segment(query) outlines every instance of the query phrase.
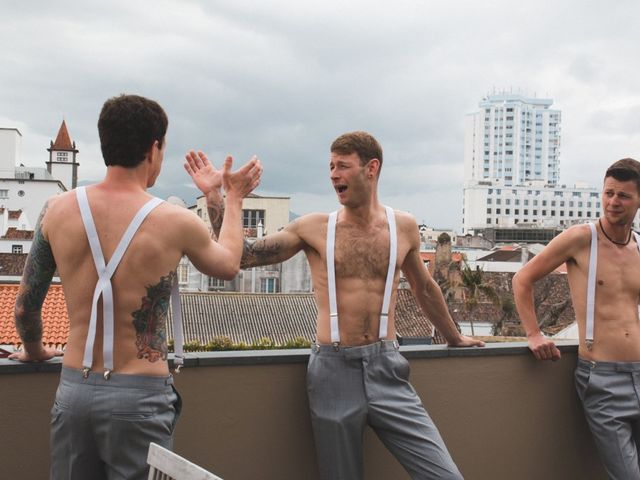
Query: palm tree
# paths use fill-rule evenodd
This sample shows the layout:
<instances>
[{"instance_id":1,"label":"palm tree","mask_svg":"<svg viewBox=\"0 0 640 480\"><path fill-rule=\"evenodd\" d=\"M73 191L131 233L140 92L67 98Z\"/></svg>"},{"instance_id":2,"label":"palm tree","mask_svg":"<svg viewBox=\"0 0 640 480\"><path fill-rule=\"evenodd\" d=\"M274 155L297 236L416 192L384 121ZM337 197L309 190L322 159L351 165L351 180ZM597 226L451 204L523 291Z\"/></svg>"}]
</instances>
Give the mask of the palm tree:
<instances>
[{"instance_id":1,"label":"palm tree","mask_svg":"<svg viewBox=\"0 0 640 480\"><path fill-rule=\"evenodd\" d=\"M484 272L478 265L474 271L464 259L464 265L461 271L461 281L460 286L463 290L466 311L469 313L469 318L471 329L471 335L475 336L473 320L471 313L477 306L481 296L482 295L490 300L496 306L500 304L500 300L493 286L485 282L484 276Z\"/></svg>"}]
</instances>

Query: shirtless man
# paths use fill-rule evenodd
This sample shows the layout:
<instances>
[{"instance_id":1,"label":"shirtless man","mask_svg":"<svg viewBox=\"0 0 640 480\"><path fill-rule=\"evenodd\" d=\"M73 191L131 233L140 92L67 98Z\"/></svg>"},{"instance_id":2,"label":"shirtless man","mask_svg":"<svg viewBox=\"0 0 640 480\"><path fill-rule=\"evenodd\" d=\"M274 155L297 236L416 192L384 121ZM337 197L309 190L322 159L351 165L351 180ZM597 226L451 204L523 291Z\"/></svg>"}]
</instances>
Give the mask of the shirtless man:
<instances>
[{"instance_id":1,"label":"shirtless man","mask_svg":"<svg viewBox=\"0 0 640 480\"><path fill-rule=\"evenodd\" d=\"M576 388L607 472L612 479L640 480L638 451L640 430L640 403L637 390L640 386L640 324L638 316L638 307L640 288L640 260L638 236L632 233L631 227L640 203L640 162L627 158L616 162L606 171L602 195L602 215L597 223L573 226L554 238L543 251L521 269L513 278L513 288L517 308L528 338L529 347L538 360L560 359L560 352L553 341L543 336L538 326L533 299L533 284L566 261L569 282L579 333L579 357L576 372Z\"/></svg>"},{"instance_id":2,"label":"shirtless man","mask_svg":"<svg viewBox=\"0 0 640 480\"><path fill-rule=\"evenodd\" d=\"M23 351L11 356L16 360L31 362L49 360L56 352L42 345L41 308L56 267L64 288L70 323L70 331L64 357L60 383L52 411L51 452L51 479L146 479L148 474L146 459L149 443L154 442L169 448L181 403L168 368L166 320L170 297L176 276L176 268L182 256L187 255L196 267L208 275L231 280L239 270L242 247L241 207L243 198L258 185L262 165L254 158L236 172L231 173L231 156L226 159L221 177L226 192L228 213L222 224L218 242L212 240L205 224L192 212L156 199L145 191L154 184L160 172L166 145L167 116L155 101L132 95L123 95L108 100L103 106L98 123L102 152L108 170L102 182L51 198L44 207L37 226L16 302L16 326L23 342ZM139 226L126 249L116 248L136 215Z\"/></svg>"},{"instance_id":3,"label":"shirtless man","mask_svg":"<svg viewBox=\"0 0 640 480\"><path fill-rule=\"evenodd\" d=\"M318 310L316 341L310 356L307 379L310 406L321 476L328 480L356 480L362 478L362 431L368 423L414 479L462 479L438 432L408 380L409 365L397 348L394 316L397 286L401 269L410 283L418 303L451 346L482 346L482 342L460 335L448 312L440 289L430 276L419 255L419 232L414 218L406 213L387 209L378 201L377 188L382 161L382 148L372 136L363 131L343 134L331 145L330 178L343 208L331 215L317 213L303 216L282 230L252 243L246 242L241 268L282 262L300 251L305 252L310 265ZM217 173L202 153L189 152L185 167L207 199L208 208L214 231L218 230L223 214L222 198L215 186Z\"/></svg>"}]
</instances>

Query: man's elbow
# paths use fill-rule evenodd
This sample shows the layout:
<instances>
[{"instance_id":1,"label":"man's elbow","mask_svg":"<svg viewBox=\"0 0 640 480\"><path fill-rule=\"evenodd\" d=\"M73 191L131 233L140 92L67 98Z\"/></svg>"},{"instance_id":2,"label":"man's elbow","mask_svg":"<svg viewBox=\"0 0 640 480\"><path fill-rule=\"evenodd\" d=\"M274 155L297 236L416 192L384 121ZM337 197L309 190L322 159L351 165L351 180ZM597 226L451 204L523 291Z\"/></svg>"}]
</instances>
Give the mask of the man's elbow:
<instances>
[{"instance_id":1,"label":"man's elbow","mask_svg":"<svg viewBox=\"0 0 640 480\"><path fill-rule=\"evenodd\" d=\"M219 279L227 281L233 280L238 274L240 270L239 263L235 264L226 266L217 276Z\"/></svg>"},{"instance_id":2,"label":"man's elbow","mask_svg":"<svg viewBox=\"0 0 640 480\"><path fill-rule=\"evenodd\" d=\"M515 295L524 290L528 287L532 287L532 283L527 275L524 274L522 270L516 272L512 280L512 289Z\"/></svg>"}]
</instances>

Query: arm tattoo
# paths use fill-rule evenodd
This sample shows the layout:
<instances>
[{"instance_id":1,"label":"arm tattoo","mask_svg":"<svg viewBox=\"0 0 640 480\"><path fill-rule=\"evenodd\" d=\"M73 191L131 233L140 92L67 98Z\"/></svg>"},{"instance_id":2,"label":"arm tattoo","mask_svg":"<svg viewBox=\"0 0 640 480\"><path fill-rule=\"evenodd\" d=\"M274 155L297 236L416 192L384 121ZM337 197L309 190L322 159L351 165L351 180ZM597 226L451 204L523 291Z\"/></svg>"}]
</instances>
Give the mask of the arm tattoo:
<instances>
[{"instance_id":1,"label":"arm tattoo","mask_svg":"<svg viewBox=\"0 0 640 480\"><path fill-rule=\"evenodd\" d=\"M253 266L266 265L272 264L277 262L280 247L280 243L268 243L262 239L255 241L250 241L246 238L243 239L243 250L240 268L248 268ZM225 206L223 201L215 202L215 205L207 205L209 217L213 230L214 239L218 240L225 211Z\"/></svg>"},{"instance_id":2,"label":"arm tattoo","mask_svg":"<svg viewBox=\"0 0 640 480\"><path fill-rule=\"evenodd\" d=\"M223 201L222 201L213 206L207 205L208 213L213 232L212 235L215 240L219 238L225 211L225 206Z\"/></svg>"},{"instance_id":3,"label":"arm tattoo","mask_svg":"<svg viewBox=\"0 0 640 480\"><path fill-rule=\"evenodd\" d=\"M241 259L241 268L246 268L256 266L273 264L278 262L278 255L280 252L280 244L277 242L268 242L264 239L257 240L252 242L245 238L243 244L243 253Z\"/></svg>"},{"instance_id":4,"label":"arm tattoo","mask_svg":"<svg viewBox=\"0 0 640 480\"><path fill-rule=\"evenodd\" d=\"M172 285L177 272L173 271L166 276L161 278L159 284L146 286L147 293L142 299L140 309L133 312L133 323L136 333L136 346L138 351L137 358L141 359L146 358L150 362L167 359L167 338L166 325Z\"/></svg>"},{"instance_id":5,"label":"arm tattoo","mask_svg":"<svg viewBox=\"0 0 640 480\"><path fill-rule=\"evenodd\" d=\"M52 278L56 269L56 263L49 242L45 239L40 226L45 212L48 206L46 202L35 228L34 240L27 258L19 291L16 299L15 312L15 318L16 328L23 342L36 342L42 340L42 325L41 310Z\"/></svg>"}]
</instances>

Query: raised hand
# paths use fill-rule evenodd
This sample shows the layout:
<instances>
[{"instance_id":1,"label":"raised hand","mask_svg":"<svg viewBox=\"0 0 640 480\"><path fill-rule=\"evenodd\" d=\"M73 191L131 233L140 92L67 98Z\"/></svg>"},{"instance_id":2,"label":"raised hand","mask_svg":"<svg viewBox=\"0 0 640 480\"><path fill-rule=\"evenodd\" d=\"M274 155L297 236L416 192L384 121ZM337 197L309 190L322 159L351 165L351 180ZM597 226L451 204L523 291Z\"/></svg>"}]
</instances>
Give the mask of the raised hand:
<instances>
[{"instance_id":1,"label":"raised hand","mask_svg":"<svg viewBox=\"0 0 640 480\"><path fill-rule=\"evenodd\" d=\"M244 198L250 193L259 185L262 173L262 166L260 160L254 155L250 160L237 170L231 173L232 157L228 156L225 160L222 171L223 184L226 195L230 195L234 194Z\"/></svg>"},{"instance_id":2,"label":"raised hand","mask_svg":"<svg viewBox=\"0 0 640 480\"><path fill-rule=\"evenodd\" d=\"M191 149L185 156L184 168L191 177L198 189L205 195L212 191L220 189L223 183L223 171L215 168L209 161L206 155L200 151L196 152ZM227 159L232 158L227 156Z\"/></svg>"},{"instance_id":3,"label":"raised hand","mask_svg":"<svg viewBox=\"0 0 640 480\"><path fill-rule=\"evenodd\" d=\"M234 194L244 197L256 188L259 184L262 172L262 166L260 160L255 156L244 165L234 172L231 171L233 160L231 156L227 156L223 165L222 169L216 169L203 152L189 151L185 156L184 168L191 177L197 187L202 193L206 195L211 192L219 191L222 186L227 194Z\"/></svg>"}]
</instances>

